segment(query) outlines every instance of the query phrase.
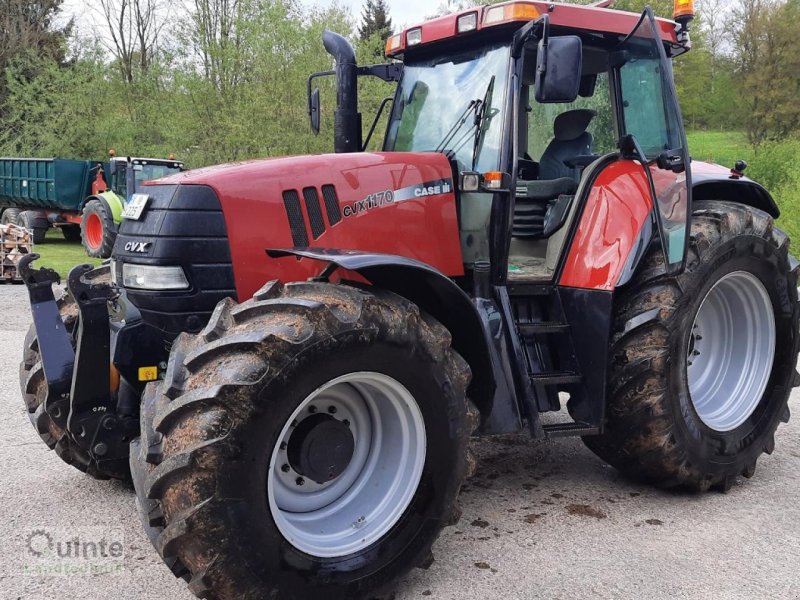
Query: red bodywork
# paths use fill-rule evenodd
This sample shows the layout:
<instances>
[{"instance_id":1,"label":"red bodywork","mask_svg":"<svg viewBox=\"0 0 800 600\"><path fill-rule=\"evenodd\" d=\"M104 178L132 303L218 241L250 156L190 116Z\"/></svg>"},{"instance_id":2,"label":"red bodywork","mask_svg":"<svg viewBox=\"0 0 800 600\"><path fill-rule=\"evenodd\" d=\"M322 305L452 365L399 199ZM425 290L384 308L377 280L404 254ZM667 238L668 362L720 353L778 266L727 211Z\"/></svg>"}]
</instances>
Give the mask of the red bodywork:
<instances>
[{"instance_id":1,"label":"red bodywork","mask_svg":"<svg viewBox=\"0 0 800 600\"><path fill-rule=\"evenodd\" d=\"M270 259L264 250L295 247L283 195L286 190L295 190L298 194L310 246L393 254L415 259L432 266L450 277L464 275L452 170L444 155L436 153L359 153L295 157L254 161L190 171L161 180L157 183L202 184L214 189L221 202L229 238L237 292L240 299L250 298L267 280L299 281L317 275L323 266L316 261L292 258ZM303 190L307 188L316 188L325 225L324 232L315 239ZM331 224L320 189L330 184L336 187L342 220Z\"/></svg>"},{"instance_id":2,"label":"red bodywork","mask_svg":"<svg viewBox=\"0 0 800 600\"><path fill-rule=\"evenodd\" d=\"M540 15L548 14L552 26L592 32L605 32L626 35L633 31L640 19L640 14L589 6L544 2L518 2L514 4L528 4L535 7ZM457 13L441 17L407 29L400 33L400 45L386 54L391 57L403 54L407 49L407 34L409 30L422 29L422 45L451 38L470 36L475 32L457 33L458 17L478 11L478 31L492 29L500 24L484 24L484 14L491 6L482 6L461 11ZM662 39L667 44L679 45L675 22L664 19L656 19ZM525 20L519 19L521 25Z\"/></svg>"},{"instance_id":3,"label":"red bodywork","mask_svg":"<svg viewBox=\"0 0 800 600\"><path fill-rule=\"evenodd\" d=\"M652 209L652 200L648 180L643 166L633 161L617 161L604 169L597 178L590 192L565 264L559 285L571 287L611 291L615 289L630 254L639 239L639 234Z\"/></svg>"}]
</instances>

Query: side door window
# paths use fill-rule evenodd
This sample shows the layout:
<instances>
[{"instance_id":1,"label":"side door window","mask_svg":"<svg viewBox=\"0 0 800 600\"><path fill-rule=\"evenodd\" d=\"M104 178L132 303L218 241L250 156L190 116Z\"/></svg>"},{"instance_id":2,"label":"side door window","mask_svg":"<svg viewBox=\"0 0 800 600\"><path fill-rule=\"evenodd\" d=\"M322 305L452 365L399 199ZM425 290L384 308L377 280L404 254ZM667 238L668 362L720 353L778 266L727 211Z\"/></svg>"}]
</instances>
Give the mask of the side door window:
<instances>
[{"instance_id":1,"label":"side door window","mask_svg":"<svg viewBox=\"0 0 800 600\"><path fill-rule=\"evenodd\" d=\"M667 57L652 11L648 7L637 27L623 44L622 48L627 54L627 60L619 70L624 133L634 136L643 153L652 186L668 269L673 273L683 268L690 224L691 188L690 162L682 118L675 91L671 62Z\"/></svg>"}]
</instances>

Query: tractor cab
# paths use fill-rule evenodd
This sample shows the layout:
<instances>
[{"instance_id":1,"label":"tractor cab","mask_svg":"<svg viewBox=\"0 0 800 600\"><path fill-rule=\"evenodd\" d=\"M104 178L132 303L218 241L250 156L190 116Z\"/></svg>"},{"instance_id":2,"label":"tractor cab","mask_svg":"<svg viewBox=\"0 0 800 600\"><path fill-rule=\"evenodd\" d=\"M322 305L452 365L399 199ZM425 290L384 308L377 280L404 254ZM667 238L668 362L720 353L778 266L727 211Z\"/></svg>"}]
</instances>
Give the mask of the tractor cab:
<instances>
[{"instance_id":1,"label":"tractor cab","mask_svg":"<svg viewBox=\"0 0 800 600\"><path fill-rule=\"evenodd\" d=\"M387 42L387 56L403 59L403 68L383 150L445 153L460 178L458 205L464 265L491 261L496 281L551 282L566 265L565 244L581 195L610 163L620 162L645 189L645 195L661 208L659 224L669 264L678 269L683 263L690 181L687 147L672 78L670 59L688 50L688 33L676 33L675 23L621 12L608 29L598 27L608 10L538 2L513 2L448 16L402 32Z\"/></svg>"},{"instance_id":2,"label":"tractor cab","mask_svg":"<svg viewBox=\"0 0 800 600\"><path fill-rule=\"evenodd\" d=\"M184 170L184 163L173 159L161 159L130 157L120 157L111 155L107 168L109 175L109 187L116 194L127 201L138 190L142 183L176 174Z\"/></svg>"}]
</instances>

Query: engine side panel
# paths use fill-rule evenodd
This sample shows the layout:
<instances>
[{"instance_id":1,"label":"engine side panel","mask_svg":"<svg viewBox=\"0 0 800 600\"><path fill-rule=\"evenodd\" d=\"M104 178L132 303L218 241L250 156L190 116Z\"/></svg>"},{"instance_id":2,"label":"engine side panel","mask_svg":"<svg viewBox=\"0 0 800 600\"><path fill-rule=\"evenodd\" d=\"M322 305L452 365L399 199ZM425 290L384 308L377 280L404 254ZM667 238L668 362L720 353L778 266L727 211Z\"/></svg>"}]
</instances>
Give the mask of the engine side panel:
<instances>
[{"instance_id":1,"label":"engine side panel","mask_svg":"<svg viewBox=\"0 0 800 600\"><path fill-rule=\"evenodd\" d=\"M305 258L268 258L266 248L331 248L391 254L412 258L429 265L451 277L464 275L452 170L444 155L431 153L368 153L296 157L250 162L193 171L171 177L159 183L203 184L215 190L224 212L238 297L244 301L269 280L298 281L313 276L323 267L321 262Z\"/></svg>"},{"instance_id":2,"label":"engine side panel","mask_svg":"<svg viewBox=\"0 0 800 600\"><path fill-rule=\"evenodd\" d=\"M635 250L641 229L649 219L653 207L649 184L644 167L632 161L617 161L608 166L600 173L590 191L565 263L559 285L568 287L610 291L614 290L625 268L630 253Z\"/></svg>"}]
</instances>

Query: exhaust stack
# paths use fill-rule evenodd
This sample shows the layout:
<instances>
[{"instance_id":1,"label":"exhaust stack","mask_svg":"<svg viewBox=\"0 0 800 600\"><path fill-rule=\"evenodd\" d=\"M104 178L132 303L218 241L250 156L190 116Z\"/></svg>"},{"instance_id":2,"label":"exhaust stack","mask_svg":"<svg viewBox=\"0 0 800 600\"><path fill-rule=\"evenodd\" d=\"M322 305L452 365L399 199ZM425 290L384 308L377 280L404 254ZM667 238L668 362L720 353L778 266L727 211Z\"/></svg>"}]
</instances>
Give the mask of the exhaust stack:
<instances>
[{"instance_id":1,"label":"exhaust stack","mask_svg":"<svg viewBox=\"0 0 800 600\"><path fill-rule=\"evenodd\" d=\"M326 30L323 35L323 43L326 50L336 60L337 96L337 109L334 116L334 147L336 153L345 153L360 152L362 148L362 115L358 112L357 83L358 77L356 60L354 50L348 41L340 35Z\"/></svg>"}]
</instances>

